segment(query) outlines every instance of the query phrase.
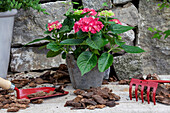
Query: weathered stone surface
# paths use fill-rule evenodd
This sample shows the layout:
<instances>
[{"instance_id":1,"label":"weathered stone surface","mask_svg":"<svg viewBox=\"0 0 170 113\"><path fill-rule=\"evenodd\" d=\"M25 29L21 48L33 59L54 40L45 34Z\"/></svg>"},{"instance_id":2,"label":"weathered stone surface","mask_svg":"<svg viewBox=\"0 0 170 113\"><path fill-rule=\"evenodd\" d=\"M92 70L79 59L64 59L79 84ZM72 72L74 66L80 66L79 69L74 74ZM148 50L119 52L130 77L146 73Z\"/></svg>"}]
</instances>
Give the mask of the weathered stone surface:
<instances>
[{"instance_id":1,"label":"weathered stone surface","mask_svg":"<svg viewBox=\"0 0 170 113\"><path fill-rule=\"evenodd\" d=\"M12 53L11 56L11 60L10 67L12 72L22 72L26 71L35 70L48 69L54 67L59 67L60 64L65 63L64 59L63 61L61 57L62 56L58 56L51 58L46 58L46 54L48 50L44 49L40 49L36 47L25 48L25 47L23 48L12 48L11 53Z\"/></svg>"},{"instance_id":2,"label":"weathered stone surface","mask_svg":"<svg viewBox=\"0 0 170 113\"><path fill-rule=\"evenodd\" d=\"M142 74L142 70L141 66L142 66L141 58L141 54L132 54L126 53L125 55L121 56L114 57L113 64L115 71L117 75L120 80L127 79L128 79L136 75L141 74Z\"/></svg>"},{"instance_id":3,"label":"weathered stone surface","mask_svg":"<svg viewBox=\"0 0 170 113\"><path fill-rule=\"evenodd\" d=\"M139 14L138 16L138 11L136 7L131 3L129 3L127 4L122 7L116 7L111 10L115 13L115 17L117 18L122 22L132 26L137 26L138 24L138 18Z\"/></svg>"},{"instance_id":4,"label":"weathered stone surface","mask_svg":"<svg viewBox=\"0 0 170 113\"><path fill-rule=\"evenodd\" d=\"M113 0L113 4L117 5L118 4L123 4L131 1L133 0Z\"/></svg>"},{"instance_id":5,"label":"weathered stone surface","mask_svg":"<svg viewBox=\"0 0 170 113\"><path fill-rule=\"evenodd\" d=\"M126 45L134 45L133 41L135 40L135 34L133 30L129 30L129 31L122 33L120 35L122 38L126 43ZM122 23L122 25L127 26L127 24Z\"/></svg>"},{"instance_id":6,"label":"weathered stone surface","mask_svg":"<svg viewBox=\"0 0 170 113\"><path fill-rule=\"evenodd\" d=\"M82 1L84 8L92 8L96 10L96 11L102 8L107 9L113 8L112 7L112 5L111 0L82 0ZM103 3L107 3L108 6L107 7L103 7L102 5Z\"/></svg>"},{"instance_id":7,"label":"weathered stone surface","mask_svg":"<svg viewBox=\"0 0 170 113\"><path fill-rule=\"evenodd\" d=\"M63 14L71 7L68 3L71 0L67 1L63 1L51 2L43 4L42 3L42 8L45 8L49 15L44 14L41 12L37 12L37 11L32 9L24 11L25 10L20 10L15 18L14 30L13 37L12 45L23 45L35 39L44 37L45 26L48 22L52 22L58 20L61 22L64 18ZM66 3L68 4L63 4Z\"/></svg>"},{"instance_id":8,"label":"weathered stone surface","mask_svg":"<svg viewBox=\"0 0 170 113\"><path fill-rule=\"evenodd\" d=\"M166 40L164 39L159 39L161 40L156 39L152 39L153 34L147 30L149 26L150 27L154 28L155 27L159 30L165 31L166 30L170 28L170 8L166 8L162 10L159 10L157 4L160 2L153 0L148 1L146 0L140 0L139 5L139 21L138 25L139 29L138 40L139 46L141 46L146 52L142 54L143 60L142 59L143 64L142 69L143 67L143 72L144 74L155 73L159 75L164 75L162 74L169 75L170 73L170 40L169 36Z\"/></svg>"}]
</instances>

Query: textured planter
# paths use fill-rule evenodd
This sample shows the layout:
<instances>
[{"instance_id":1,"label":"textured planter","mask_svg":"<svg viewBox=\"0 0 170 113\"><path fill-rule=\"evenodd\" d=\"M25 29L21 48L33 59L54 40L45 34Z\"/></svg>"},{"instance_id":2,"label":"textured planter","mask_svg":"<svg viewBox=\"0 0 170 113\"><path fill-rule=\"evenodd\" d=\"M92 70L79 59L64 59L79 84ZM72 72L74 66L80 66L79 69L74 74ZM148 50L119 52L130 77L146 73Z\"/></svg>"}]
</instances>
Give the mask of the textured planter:
<instances>
[{"instance_id":1,"label":"textured planter","mask_svg":"<svg viewBox=\"0 0 170 113\"><path fill-rule=\"evenodd\" d=\"M16 16L17 11L18 10L14 9L13 10L5 12L0 12L0 77L5 78L6 78L8 68L10 53L11 42L12 38L13 29L14 19L15 14Z\"/></svg>"},{"instance_id":2,"label":"textured planter","mask_svg":"<svg viewBox=\"0 0 170 113\"><path fill-rule=\"evenodd\" d=\"M76 61L73 56L74 55L68 54L70 55L67 55L66 61L70 77L70 78L73 88L78 89L89 89L91 87L98 87L102 85L103 78L105 74L104 72L100 72L99 73L98 68L97 66L91 70L91 71L87 73L83 76L81 76L81 73L77 65Z\"/></svg>"}]
</instances>

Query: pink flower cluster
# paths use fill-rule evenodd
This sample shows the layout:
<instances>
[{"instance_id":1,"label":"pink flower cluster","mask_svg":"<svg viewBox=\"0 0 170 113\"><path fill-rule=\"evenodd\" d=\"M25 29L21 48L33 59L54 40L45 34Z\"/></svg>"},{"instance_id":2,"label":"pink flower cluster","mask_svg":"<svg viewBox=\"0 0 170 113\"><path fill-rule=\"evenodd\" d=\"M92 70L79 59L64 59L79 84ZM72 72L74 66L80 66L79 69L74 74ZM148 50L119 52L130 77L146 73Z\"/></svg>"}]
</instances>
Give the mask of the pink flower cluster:
<instances>
[{"instance_id":1,"label":"pink flower cluster","mask_svg":"<svg viewBox=\"0 0 170 113\"><path fill-rule=\"evenodd\" d=\"M62 24L57 21L50 23L48 23L48 25L47 29L50 31L52 31L54 29L60 29L62 26Z\"/></svg>"},{"instance_id":2,"label":"pink flower cluster","mask_svg":"<svg viewBox=\"0 0 170 113\"><path fill-rule=\"evenodd\" d=\"M99 18L87 17L83 17L85 18L80 18L80 20L75 23L73 28L75 32L75 33L79 31L80 29L84 32L90 32L94 34L97 32L98 32L102 29L104 25L103 26L102 22L98 21Z\"/></svg>"},{"instance_id":3,"label":"pink flower cluster","mask_svg":"<svg viewBox=\"0 0 170 113\"><path fill-rule=\"evenodd\" d=\"M111 19L113 20L109 20L115 22L117 24L123 25L122 24L118 19Z\"/></svg>"},{"instance_id":4,"label":"pink flower cluster","mask_svg":"<svg viewBox=\"0 0 170 113\"><path fill-rule=\"evenodd\" d=\"M91 12L87 14L90 16L95 16L97 13L94 9L84 8L82 14L89 12Z\"/></svg>"}]
</instances>

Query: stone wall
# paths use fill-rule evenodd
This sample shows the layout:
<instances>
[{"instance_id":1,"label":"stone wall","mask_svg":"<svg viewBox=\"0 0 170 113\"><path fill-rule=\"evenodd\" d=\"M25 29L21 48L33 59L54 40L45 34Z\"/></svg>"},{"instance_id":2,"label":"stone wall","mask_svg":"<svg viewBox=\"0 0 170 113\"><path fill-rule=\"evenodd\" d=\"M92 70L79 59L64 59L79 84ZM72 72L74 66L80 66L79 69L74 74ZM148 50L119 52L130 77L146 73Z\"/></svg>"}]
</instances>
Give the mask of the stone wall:
<instances>
[{"instance_id":1,"label":"stone wall","mask_svg":"<svg viewBox=\"0 0 170 113\"><path fill-rule=\"evenodd\" d=\"M41 12L37 12L36 10L29 10L25 11L23 10L19 10L19 11L15 18L14 29L12 44L11 55L10 70L13 72L19 72L37 70L41 70L59 67L59 64L64 63L65 63L65 61L61 59L61 56L57 56L53 58L46 58L46 56L47 50L43 50L37 49L46 42L43 41L35 44L28 47L22 47L26 44L31 41L35 39L44 37L45 26L48 22L57 21L55 20L62 21L64 18L63 13L67 11L71 7L69 4L70 0L68 1L63 1L51 2L43 4L42 3L42 8L45 8L49 15L46 15Z\"/></svg>"},{"instance_id":2,"label":"stone wall","mask_svg":"<svg viewBox=\"0 0 170 113\"><path fill-rule=\"evenodd\" d=\"M125 25L130 25L136 28L120 35L127 41L127 44L139 46L143 48L147 52L140 54L133 54L121 53L120 56L115 56L113 64L116 73L119 79L123 79L135 76L135 75L142 74L156 73L159 74L170 74L170 38L163 40L151 39L152 35L147 29L150 27L154 27L162 29L160 30L165 30L169 28L170 13L169 9L165 9L160 11L157 10L157 4L159 3L154 0L146 1L148 0L139 0L139 2L139 4L132 4L137 3L136 0L81 0L82 4L85 8L93 8L98 11L101 8L111 10L115 13L116 17ZM40 50L37 48L46 42L37 43L28 47L23 47L23 45L37 38L40 38L46 36L43 34L46 23L56 20L62 21L65 18L61 15L66 12L68 8L73 6L68 5L69 0L65 0L67 4L63 4L62 1L51 2L43 4L42 3L42 7L47 9L47 12L51 15L45 15L34 10L30 10L26 11L20 10L15 19L14 31L12 45L11 54L10 71L15 72L42 70L58 67L60 63L65 63L65 61L61 59L61 55L54 58L47 58L45 57L47 50ZM104 2L108 3L108 7L103 7L102 5ZM77 1L79 0L72 0Z\"/></svg>"},{"instance_id":3,"label":"stone wall","mask_svg":"<svg viewBox=\"0 0 170 113\"><path fill-rule=\"evenodd\" d=\"M138 26L139 30L138 37L138 45L142 47L146 52L142 54L142 58L143 66L142 66L144 75L145 74L150 73L165 74L170 75L170 38L169 36L166 40L162 39L158 40L159 39L154 39L150 38L153 36L148 30L147 31L148 27L156 28L163 31L168 30L170 27L170 8L164 8L163 10L159 10L157 4L161 2L160 1L152 0L147 1L145 0L140 0L139 5L139 21Z\"/></svg>"}]
</instances>

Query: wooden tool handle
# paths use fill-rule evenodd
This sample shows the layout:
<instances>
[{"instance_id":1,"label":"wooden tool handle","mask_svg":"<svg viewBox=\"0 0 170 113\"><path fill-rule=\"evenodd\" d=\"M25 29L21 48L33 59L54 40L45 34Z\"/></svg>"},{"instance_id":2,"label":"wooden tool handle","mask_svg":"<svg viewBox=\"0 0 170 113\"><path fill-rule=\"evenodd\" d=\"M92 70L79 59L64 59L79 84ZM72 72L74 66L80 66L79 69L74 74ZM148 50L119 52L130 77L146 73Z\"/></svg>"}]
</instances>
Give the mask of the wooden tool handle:
<instances>
[{"instance_id":1,"label":"wooden tool handle","mask_svg":"<svg viewBox=\"0 0 170 113\"><path fill-rule=\"evenodd\" d=\"M10 89L11 87L11 82L0 77L0 87L4 89Z\"/></svg>"}]
</instances>

